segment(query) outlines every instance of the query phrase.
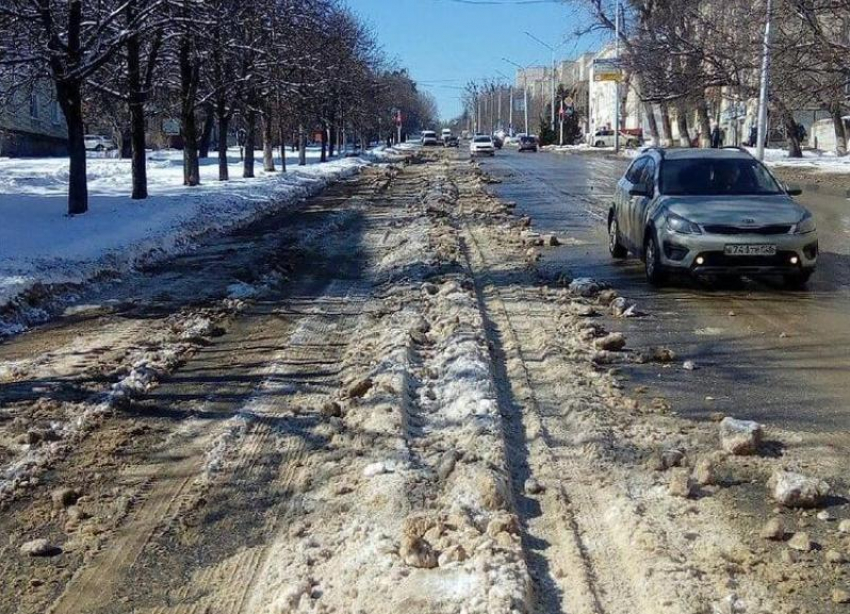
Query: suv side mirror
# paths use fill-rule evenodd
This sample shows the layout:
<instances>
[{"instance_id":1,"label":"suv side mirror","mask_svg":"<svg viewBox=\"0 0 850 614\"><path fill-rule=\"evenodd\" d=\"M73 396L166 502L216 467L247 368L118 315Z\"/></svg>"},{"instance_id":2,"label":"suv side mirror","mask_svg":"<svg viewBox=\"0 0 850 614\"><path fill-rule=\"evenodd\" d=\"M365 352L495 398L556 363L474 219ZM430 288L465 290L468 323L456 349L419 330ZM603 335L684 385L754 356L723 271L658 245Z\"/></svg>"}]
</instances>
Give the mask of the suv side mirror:
<instances>
[{"instance_id":1,"label":"suv side mirror","mask_svg":"<svg viewBox=\"0 0 850 614\"><path fill-rule=\"evenodd\" d=\"M789 196L799 196L804 192L800 186L794 184L785 186L786 192Z\"/></svg>"},{"instance_id":2,"label":"suv side mirror","mask_svg":"<svg viewBox=\"0 0 850 614\"><path fill-rule=\"evenodd\" d=\"M652 196L651 192L650 187L645 184L641 183L632 186L629 190L629 195L637 197L646 197L648 198Z\"/></svg>"}]
</instances>

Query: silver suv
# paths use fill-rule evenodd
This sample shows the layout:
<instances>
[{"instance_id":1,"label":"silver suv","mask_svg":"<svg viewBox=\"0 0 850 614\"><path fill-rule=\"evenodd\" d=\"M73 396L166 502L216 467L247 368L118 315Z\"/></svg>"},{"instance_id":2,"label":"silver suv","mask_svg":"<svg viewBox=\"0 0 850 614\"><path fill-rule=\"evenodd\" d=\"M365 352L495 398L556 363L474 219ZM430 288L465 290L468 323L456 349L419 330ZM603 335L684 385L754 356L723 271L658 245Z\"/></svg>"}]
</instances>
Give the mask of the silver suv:
<instances>
[{"instance_id":1,"label":"silver suv","mask_svg":"<svg viewBox=\"0 0 850 614\"><path fill-rule=\"evenodd\" d=\"M652 147L637 157L618 183L608 216L609 250L614 258L625 258L630 252L644 260L647 279L654 285L662 285L671 270L699 275L781 275L789 287L803 287L815 269L818 253L818 241L814 220L810 212L792 199L800 190L787 188L772 176L766 167L744 150L736 148L666 150Z\"/></svg>"}]
</instances>

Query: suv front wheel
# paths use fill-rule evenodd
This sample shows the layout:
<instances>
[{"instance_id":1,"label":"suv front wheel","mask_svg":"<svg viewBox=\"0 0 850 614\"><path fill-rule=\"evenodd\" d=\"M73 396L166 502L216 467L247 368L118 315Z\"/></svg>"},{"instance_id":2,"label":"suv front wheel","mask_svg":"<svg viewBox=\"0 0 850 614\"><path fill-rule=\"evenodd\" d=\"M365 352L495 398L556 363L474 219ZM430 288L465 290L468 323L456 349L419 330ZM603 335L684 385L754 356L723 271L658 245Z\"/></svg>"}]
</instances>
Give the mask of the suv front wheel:
<instances>
[{"instance_id":1,"label":"suv front wheel","mask_svg":"<svg viewBox=\"0 0 850 614\"><path fill-rule=\"evenodd\" d=\"M666 275L660 260L660 253L657 241L653 229L647 230L647 237L645 241L644 258L646 277L650 284L657 286L662 286L666 280Z\"/></svg>"}]
</instances>

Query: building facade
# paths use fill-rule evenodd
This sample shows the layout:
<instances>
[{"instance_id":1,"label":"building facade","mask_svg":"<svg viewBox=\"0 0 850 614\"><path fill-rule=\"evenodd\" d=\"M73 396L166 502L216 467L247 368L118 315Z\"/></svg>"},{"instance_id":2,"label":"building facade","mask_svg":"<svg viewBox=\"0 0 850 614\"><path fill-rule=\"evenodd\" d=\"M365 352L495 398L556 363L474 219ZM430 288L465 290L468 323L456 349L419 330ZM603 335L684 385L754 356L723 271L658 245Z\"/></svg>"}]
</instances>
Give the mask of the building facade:
<instances>
[{"instance_id":1,"label":"building facade","mask_svg":"<svg viewBox=\"0 0 850 614\"><path fill-rule=\"evenodd\" d=\"M38 82L30 86L16 88L0 97L0 157L53 156L67 155L67 130L63 115L55 96L52 85L48 82Z\"/></svg>"}]
</instances>

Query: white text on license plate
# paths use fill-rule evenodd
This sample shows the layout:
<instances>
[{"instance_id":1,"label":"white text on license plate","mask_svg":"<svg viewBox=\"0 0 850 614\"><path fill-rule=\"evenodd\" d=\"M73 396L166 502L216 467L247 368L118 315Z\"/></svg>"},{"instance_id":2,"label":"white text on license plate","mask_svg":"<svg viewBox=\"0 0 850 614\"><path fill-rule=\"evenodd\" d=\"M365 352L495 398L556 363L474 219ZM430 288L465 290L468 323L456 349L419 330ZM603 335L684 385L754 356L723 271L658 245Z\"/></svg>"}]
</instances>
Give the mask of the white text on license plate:
<instances>
[{"instance_id":1,"label":"white text on license plate","mask_svg":"<svg viewBox=\"0 0 850 614\"><path fill-rule=\"evenodd\" d=\"M776 255L776 245L768 244L742 244L738 245L734 244L727 244L724 251L726 256L772 256Z\"/></svg>"}]
</instances>

